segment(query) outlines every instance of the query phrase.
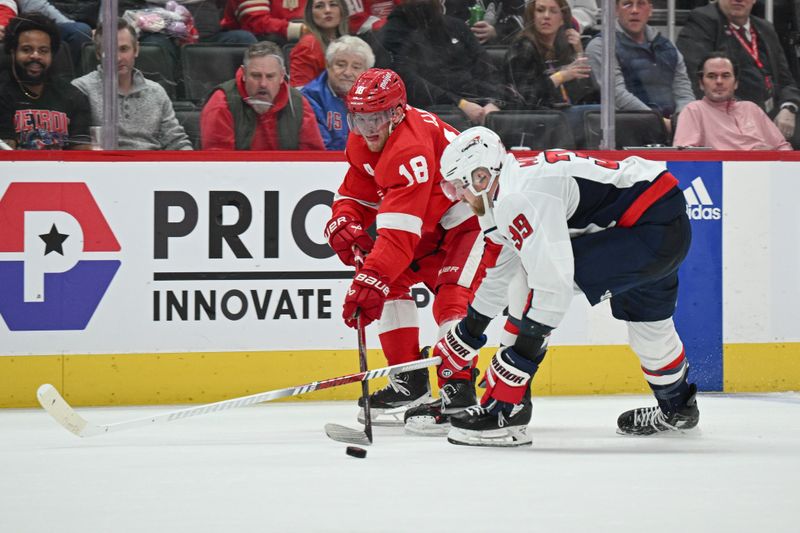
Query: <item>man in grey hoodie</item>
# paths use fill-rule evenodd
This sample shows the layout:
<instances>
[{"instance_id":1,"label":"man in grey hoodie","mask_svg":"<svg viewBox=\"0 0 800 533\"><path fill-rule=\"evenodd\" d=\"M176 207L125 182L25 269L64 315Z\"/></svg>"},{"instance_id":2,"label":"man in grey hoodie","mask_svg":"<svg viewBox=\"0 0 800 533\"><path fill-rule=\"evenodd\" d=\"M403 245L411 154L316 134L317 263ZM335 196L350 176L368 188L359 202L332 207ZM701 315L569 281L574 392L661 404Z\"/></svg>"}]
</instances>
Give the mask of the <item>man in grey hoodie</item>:
<instances>
[{"instance_id":1,"label":"man in grey hoodie","mask_svg":"<svg viewBox=\"0 0 800 533\"><path fill-rule=\"evenodd\" d=\"M125 20L120 18L117 25L118 33L118 49L117 54L119 110L118 131L119 148L130 150L192 150L192 145L182 126L177 121L172 104L165 90L157 83L145 78L141 72L133 67L139 48L135 29ZM103 118L103 91L102 66L96 70L71 82L89 98L93 125L101 125ZM98 57L102 52L102 25L99 25L94 38Z\"/></svg>"}]
</instances>

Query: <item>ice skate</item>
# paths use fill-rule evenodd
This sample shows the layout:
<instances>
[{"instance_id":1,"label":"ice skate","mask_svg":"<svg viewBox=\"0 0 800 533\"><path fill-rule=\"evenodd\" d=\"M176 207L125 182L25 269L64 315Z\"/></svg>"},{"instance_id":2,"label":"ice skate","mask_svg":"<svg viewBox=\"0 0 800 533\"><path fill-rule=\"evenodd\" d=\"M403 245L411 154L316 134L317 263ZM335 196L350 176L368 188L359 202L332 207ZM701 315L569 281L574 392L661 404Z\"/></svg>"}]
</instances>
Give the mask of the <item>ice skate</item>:
<instances>
[{"instance_id":1,"label":"ice skate","mask_svg":"<svg viewBox=\"0 0 800 533\"><path fill-rule=\"evenodd\" d=\"M446 436L451 427L450 416L478 403L475 391L475 378L479 372L476 368L472 370L472 379L454 380L448 381L440 390L440 398L407 410L405 414L405 431L410 434L430 436Z\"/></svg>"},{"instance_id":2,"label":"ice skate","mask_svg":"<svg viewBox=\"0 0 800 533\"><path fill-rule=\"evenodd\" d=\"M508 413L501 411L496 414L489 413L495 402L484 406L474 406L467 409L450 417L451 428L448 434L448 440L451 444L474 446L501 447L514 447L532 444L532 439L527 433L528 425L532 416L532 404L530 398L527 394L525 398Z\"/></svg>"},{"instance_id":3,"label":"ice skate","mask_svg":"<svg viewBox=\"0 0 800 533\"><path fill-rule=\"evenodd\" d=\"M370 411L372 424L378 426L402 426L404 422L404 415L406 410L428 402L431 398L428 374L428 369L424 368L389 376L389 381L386 387L370 394ZM365 421L363 399L359 398L358 402L360 409L357 419L362 425Z\"/></svg>"},{"instance_id":4,"label":"ice skate","mask_svg":"<svg viewBox=\"0 0 800 533\"><path fill-rule=\"evenodd\" d=\"M696 427L699 421L699 411L696 400L697 389L695 384L691 384L689 388L690 394L683 406L672 412L665 412L658 406L639 408L627 411L620 415L617 422L618 426L617 433L624 435L632 435L643 436L666 432L682 432Z\"/></svg>"}]
</instances>

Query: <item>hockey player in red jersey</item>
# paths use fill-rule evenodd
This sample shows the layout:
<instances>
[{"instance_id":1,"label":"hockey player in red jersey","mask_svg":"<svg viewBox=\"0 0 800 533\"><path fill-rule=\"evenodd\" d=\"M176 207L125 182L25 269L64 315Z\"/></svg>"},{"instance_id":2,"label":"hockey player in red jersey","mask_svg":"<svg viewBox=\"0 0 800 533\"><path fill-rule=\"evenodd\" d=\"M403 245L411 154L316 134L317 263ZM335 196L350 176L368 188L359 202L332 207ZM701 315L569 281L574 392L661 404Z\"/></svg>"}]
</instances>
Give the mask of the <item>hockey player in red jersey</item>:
<instances>
[{"instance_id":1,"label":"hockey player in red jersey","mask_svg":"<svg viewBox=\"0 0 800 533\"><path fill-rule=\"evenodd\" d=\"M440 186L439 159L444 148L458 132L434 115L407 105L405 87L399 76L391 70L369 69L357 79L346 98L350 131L346 152L349 168L332 204L332 216L325 229L326 239L343 263L354 266L354 246L367 254L348 291L343 305L343 318L349 327L356 327L356 314L367 324L379 319L379 338L389 365L420 359L418 320L415 301L411 297L410 286L422 282L434 293L433 314L441 332L446 331L465 314L475 280L480 277L483 241L477 219L466 204L447 199ZM376 425L402 425L405 409L424 404L431 399L427 368L394 375L387 386L371 395L371 417ZM465 407L476 403L471 367L440 377L439 385ZM367 230L375 222L378 236L374 242Z\"/></svg>"},{"instance_id":2,"label":"hockey player in red jersey","mask_svg":"<svg viewBox=\"0 0 800 533\"><path fill-rule=\"evenodd\" d=\"M618 419L618 433L641 435L695 428L699 420L695 385L688 382L688 361L672 319L677 299L677 269L687 254L692 236L683 194L664 165L632 156L619 162L597 159L573 152L549 151L527 161L518 161L506 151L497 135L484 127L468 128L445 149L441 161L444 188L450 198L462 198L480 218L489 239L502 247L499 264L488 269L466 316L434 348L443 360L439 370L456 371L468 365L485 340L483 333L490 320L508 305L515 338L504 340L485 373L486 390L479 404L452 416L448 439L451 443L484 446L517 446L532 443L526 429L531 418L530 383L544 357L550 332L561 323L577 286L592 305L609 298L613 316L627 323L630 346L639 358L644 375L659 405L624 412Z\"/></svg>"}]
</instances>

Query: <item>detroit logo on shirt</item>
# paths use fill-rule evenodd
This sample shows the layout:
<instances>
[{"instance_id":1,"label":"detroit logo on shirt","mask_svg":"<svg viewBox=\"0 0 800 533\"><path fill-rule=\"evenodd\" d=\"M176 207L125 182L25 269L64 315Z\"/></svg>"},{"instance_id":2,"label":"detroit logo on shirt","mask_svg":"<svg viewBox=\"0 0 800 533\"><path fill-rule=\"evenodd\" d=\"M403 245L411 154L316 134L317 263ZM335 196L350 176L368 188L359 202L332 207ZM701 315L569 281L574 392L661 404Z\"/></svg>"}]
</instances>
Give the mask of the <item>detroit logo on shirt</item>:
<instances>
[{"instance_id":1,"label":"detroit logo on shirt","mask_svg":"<svg viewBox=\"0 0 800 533\"><path fill-rule=\"evenodd\" d=\"M86 328L121 264L119 259L120 245L86 184L82 183L11 183L0 198L0 316L11 331L82 330Z\"/></svg>"}]
</instances>

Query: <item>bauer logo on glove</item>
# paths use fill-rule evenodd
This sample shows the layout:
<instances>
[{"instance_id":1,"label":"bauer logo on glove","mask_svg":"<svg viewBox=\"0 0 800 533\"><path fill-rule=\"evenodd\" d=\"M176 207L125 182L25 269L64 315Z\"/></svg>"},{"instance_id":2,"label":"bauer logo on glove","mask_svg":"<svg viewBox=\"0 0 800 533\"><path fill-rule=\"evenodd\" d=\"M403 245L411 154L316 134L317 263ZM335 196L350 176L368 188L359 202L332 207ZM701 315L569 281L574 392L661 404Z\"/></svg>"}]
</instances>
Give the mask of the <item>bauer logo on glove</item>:
<instances>
[{"instance_id":1,"label":"bauer logo on glove","mask_svg":"<svg viewBox=\"0 0 800 533\"><path fill-rule=\"evenodd\" d=\"M368 286L372 286L373 287L382 293L384 297L387 297L389 293L389 288L388 284L382 281L377 277L364 273L360 273L355 276L354 280Z\"/></svg>"}]
</instances>

